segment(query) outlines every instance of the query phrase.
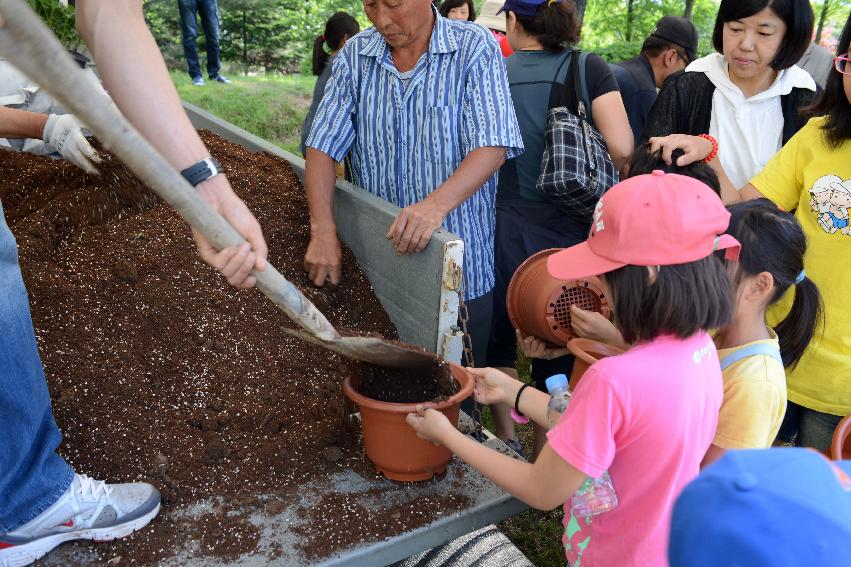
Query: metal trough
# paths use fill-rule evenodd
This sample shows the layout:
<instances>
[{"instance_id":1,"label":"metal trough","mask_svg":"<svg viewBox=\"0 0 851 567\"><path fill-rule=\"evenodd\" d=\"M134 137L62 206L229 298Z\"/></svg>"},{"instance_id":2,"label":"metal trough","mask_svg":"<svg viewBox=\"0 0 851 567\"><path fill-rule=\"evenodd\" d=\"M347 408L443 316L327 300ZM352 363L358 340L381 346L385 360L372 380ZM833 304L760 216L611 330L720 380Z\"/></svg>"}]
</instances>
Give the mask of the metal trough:
<instances>
[{"instance_id":1,"label":"metal trough","mask_svg":"<svg viewBox=\"0 0 851 567\"><path fill-rule=\"evenodd\" d=\"M333 473L302 486L280 514L270 516L259 511L248 519L260 529L260 542L254 551L231 561L203 555L198 541L186 541L175 557L161 564L165 567L243 566L332 567L376 567L397 562L524 511L529 508L495 486L466 464L453 458L444 479L434 482L401 484L391 481L366 479L351 470ZM338 180L335 201L335 218L342 241L351 248L404 341L434 350L455 361L461 358L458 337L447 341L457 320L458 295L447 286L463 261L463 242L456 236L443 230L438 231L424 252L408 257L398 257L383 236L400 209L346 182ZM357 545L317 562L306 557L296 546L300 538L291 528L309 524L301 511L329 492L343 493L368 509L395 504L413 503L424 496L450 492L468 498L470 505L459 512L437 516L427 525L405 533L389 534L387 539ZM183 103L195 127L207 129L254 152L267 152L288 160L303 182L304 160L191 104ZM42 564L52 566L100 564L109 558L108 551L102 553L97 546L81 545L61 548L46 557ZM220 502L211 500L176 508L163 513L178 522L188 521L209 511ZM515 454L492 435L485 431L488 438L485 444L506 454ZM462 413L461 431L472 432L472 420ZM259 501L275 495L257 494ZM382 489L380 500L375 497L376 489Z\"/></svg>"}]
</instances>

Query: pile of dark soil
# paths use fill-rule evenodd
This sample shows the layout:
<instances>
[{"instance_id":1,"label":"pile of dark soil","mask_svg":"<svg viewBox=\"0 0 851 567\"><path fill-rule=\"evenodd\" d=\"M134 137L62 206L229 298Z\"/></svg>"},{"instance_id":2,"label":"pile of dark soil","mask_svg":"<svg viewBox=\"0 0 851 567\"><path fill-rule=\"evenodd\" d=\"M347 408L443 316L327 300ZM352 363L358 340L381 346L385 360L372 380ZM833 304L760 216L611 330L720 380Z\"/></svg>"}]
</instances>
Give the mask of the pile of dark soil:
<instances>
[{"instance_id":1,"label":"pile of dark soil","mask_svg":"<svg viewBox=\"0 0 851 567\"><path fill-rule=\"evenodd\" d=\"M202 552L228 557L253 549L259 536L255 527L237 512L281 512L281 504L257 500L256 494L290 495L294 488L325 472L347 468L372 472L357 438L345 432L341 384L349 365L331 353L287 336L282 330L293 323L257 290L241 291L232 288L198 257L188 226L115 159L105 154L100 176L88 176L66 162L38 156L0 151L0 194L9 224L18 240L22 268L30 296L33 321L58 423L65 437L59 451L77 471L114 482L147 480L162 490L166 512L172 507L220 496L223 502L198 521L179 524L164 514L147 529L113 546L113 552L135 564L155 565L189 539L202 540ZM343 252L343 285L333 289L312 288L301 267L309 236L308 210L300 182L285 160L266 154L253 154L210 133L202 133L206 145L225 168L232 184L261 222L269 246L269 261L304 291L335 326L396 338L395 330L349 250ZM405 526L384 526L388 534Z\"/></svg>"},{"instance_id":2,"label":"pile of dark soil","mask_svg":"<svg viewBox=\"0 0 851 567\"><path fill-rule=\"evenodd\" d=\"M451 374L449 364L442 360L436 360L433 366L425 370L417 369L416 370L380 367L367 364L356 364L356 371L358 379L357 391L367 397L379 401L397 403L417 403L429 401L443 401L459 391L460 386Z\"/></svg>"}]
</instances>

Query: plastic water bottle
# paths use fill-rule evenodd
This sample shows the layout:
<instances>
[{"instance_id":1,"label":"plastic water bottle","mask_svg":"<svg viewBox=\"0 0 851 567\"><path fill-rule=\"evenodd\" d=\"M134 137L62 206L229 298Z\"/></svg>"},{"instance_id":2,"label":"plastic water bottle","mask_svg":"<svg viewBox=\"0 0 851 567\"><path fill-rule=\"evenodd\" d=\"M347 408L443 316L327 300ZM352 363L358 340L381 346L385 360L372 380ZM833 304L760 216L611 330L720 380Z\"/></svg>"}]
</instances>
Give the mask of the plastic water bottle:
<instances>
[{"instance_id":1,"label":"plastic water bottle","mask_svg":"<svg viewBox=\"0 0 851 567\"><path fill-rule=\"evenodd\" d=\"M570 501L571 511L575 517L586 518L613 510L618 504L617 496L609 473L605 472L598 478L587 477ZM558 374L547 378L546 386L551 396L547 410L547 417L551 429L555 426L568 405L571 394L568 388L568 380L565 374Z\"/></svg>"},{"instance_id":2,"label":"plastic water bottle","mask_svg":"<svg viewBox=\"0 0 851 567\"><path fill-rule=\"evenodd\" d=\"M547 416L550 430L554 427L567 407L570 399L571 394L568 388L568 380L565 374L556 374L546 379L546 386L551 398L548 403L547 412Z\"/></svg>"}]
</instances>

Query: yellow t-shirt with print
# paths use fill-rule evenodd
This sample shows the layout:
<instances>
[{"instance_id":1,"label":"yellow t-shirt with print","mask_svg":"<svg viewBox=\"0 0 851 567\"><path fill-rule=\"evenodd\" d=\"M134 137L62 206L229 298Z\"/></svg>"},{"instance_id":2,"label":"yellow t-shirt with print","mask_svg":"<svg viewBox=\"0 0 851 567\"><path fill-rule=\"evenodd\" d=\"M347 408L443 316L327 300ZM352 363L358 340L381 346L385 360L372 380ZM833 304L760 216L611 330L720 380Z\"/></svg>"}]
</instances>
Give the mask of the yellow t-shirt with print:
<instances>
[{"instance_id":1,"label":"yellow t-shirt with print","mask_svg":"<svg viewBox=\"0 0 851 567\"><path fill-rule=\"evenodd\" d=\"M812 341L798 365L787 374L788 400L817 411L837 415L851 415L851 225L848 220L851 207L851 140L834 149L828 148L823 133L824 117L811 119L781 150L751 182L757 190L784 209L793 210L808 239L808 246L804 264L807 276L818 286L824 300L825 316L824 332ZM794 285L780 302L769 311L768 324L777 324L790 311L794 294Z\"/></svg>"},{"instance_id":2,"label":"yellow t-shirt with print","mask_svg":"<svg viewBox=\"0 0 851 567\"><path fill-rule=\"evenodd\" d=\"M753 449L770 447L777 435L785 414L787 401L785 372L782 362L769 355L755 354L735 362L722 371L724 387L724 395L713 444L724 449ZM723 363L725 358L754 345L767 345L779 352L779 343L775 333L770 331L772 338L752 342L738 347L718 350L719 360Z\"/></svg>"}]
</instances>

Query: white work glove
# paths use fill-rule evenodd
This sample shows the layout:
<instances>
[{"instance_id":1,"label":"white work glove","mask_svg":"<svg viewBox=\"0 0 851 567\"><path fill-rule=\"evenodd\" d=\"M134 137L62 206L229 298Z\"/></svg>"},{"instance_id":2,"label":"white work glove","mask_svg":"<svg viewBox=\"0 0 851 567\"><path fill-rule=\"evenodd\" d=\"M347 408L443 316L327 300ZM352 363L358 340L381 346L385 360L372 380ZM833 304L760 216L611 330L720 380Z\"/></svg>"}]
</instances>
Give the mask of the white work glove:
<instances>
[{"instance_id":1,"label":"white work glove","mask_svg":"<svg viewBox=\"0 0 851 567\"><path fill-rule=\"evenodd\" d=\"M97 170L92 162L100 163L101 159L82 133L82 127L78 120L71 114L60 115L50 114L44 128L42 138L46 142L53 146L58 153L81 169L91 174L96 174Z\"/></svg>"}]
</instances>

